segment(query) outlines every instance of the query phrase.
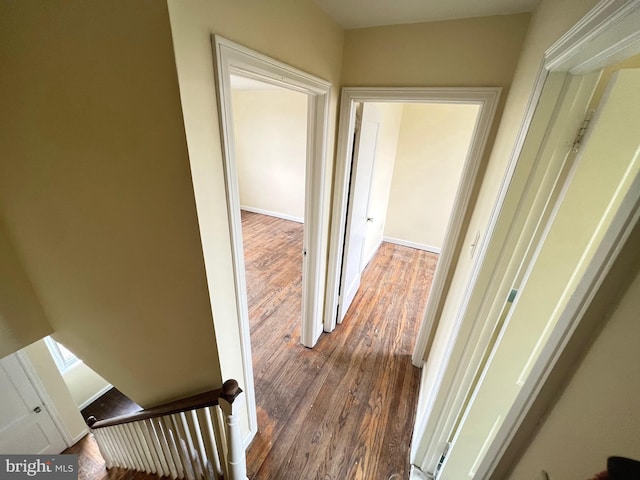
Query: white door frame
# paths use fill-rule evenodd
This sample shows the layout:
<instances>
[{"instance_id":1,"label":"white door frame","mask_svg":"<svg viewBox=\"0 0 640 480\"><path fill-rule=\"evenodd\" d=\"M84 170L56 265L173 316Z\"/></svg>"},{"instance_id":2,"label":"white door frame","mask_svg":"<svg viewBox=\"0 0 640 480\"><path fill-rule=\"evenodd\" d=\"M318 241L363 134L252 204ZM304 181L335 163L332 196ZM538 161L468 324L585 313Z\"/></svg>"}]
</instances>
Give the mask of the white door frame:
<instances>
[{"instance_id":1,"label":"white door frame","mask_svg":"<svg viewBox=\"0 0 640 480\"><path fill-rule=\"evenodd\" d=\"M307 120L307 134L304 235L303 242L302 328L301 343L311 348L322 333L322 303L324 282L321 273L326 253L321 250L326 163L330 84L326 81L216 35L212 39L216 68L216 77L228 213L230 228L236 297L243 363L249 410L249 426L253 436L257 430L257 422L249 324L239 193L233 125L230 77L232 73L289 89L308 95Z\"/></svg>"},{"instance_id":2,"label":"white door frame","mask_svg":"<svg viewBox=\"0 0 640 480\"><path fill-rule=\"evenodd\" d=\"M576 130L584 116L590 96L588 92L593 86L593 78L575 76L597 71L615 62L640 52L640 33L636 27L640 22L640 0L606 0L601 2L549 49L545 52L524 117L489 224L485 238L473 267L460 310L458 331L465 330L464 339L460 339L466 346L456 353L457 378L446 377L446 388L442 382L448 365L439 366L435 378L428 411L417 421L413 440L419 444L412 447L412 462L426 470L433 470L434 460L440 455L443 445L436 445L438 434L426 426L428 422L441 422L440 427L454 415L451 399L458 395L466 396L461 380L482 366L481 362L499 317L499 305L490 304L467 311L469 300L495 234L505 200L518 163L524 155L539 161L551 153L558 144L546 145L555 134L545 127L553 121L561 121L560 126ZM571 333L581 319L581 308L585 305L606 272L609 264L626 235L625 230L634 220L631 216L632 207L627 207L627 218L618 220L618 225L624 232L618 236L613 235L606 246L608 250L600 254L600 270L592 272L580 297L572 304L573 312L567 311L563 332L556 332L556 342L546 346L513 408L495 435L476 471L474 478L489 479L545 381ZM494 272L484 291L489 302L506 298L521 265L512 255L524 225L514 221L505 237L512 247L500 249L505 253L494 261ZM521 201L525 208L535 208L534 203L545 195L539 191L527 199L528 189L539 187L529 185L523 191ZM449 362L456 346L456 338L449 338L447 347ZM559 111L563 102L572 106L573 112ZM434 407L436 395L441 394L443 401ZM562 136L555 135L555 142L562 142ZM581 108L584 114L580 117L575 116ZM535 218L529 218L529 224L535 225ZM544 208L538 212L544 216Z\"/></svg>"},{"instance_id":3,"label":"white door frame","mask_svg":"<svg viewBox=\"0 0 640 480\"><path fill-rule=\"evenodd\" d=\"M476 105L480 106L475 129L465 163L432 285L416 349L420 348L424 351L434 328L436 315L444 298L447 274L455 265L455 253L465 229L463 222L470 206L471 195L478 180L477 175L499 99L501 88L488 87L484 88L461 87L439 88L372 88L350 87L342 89L338 135L331 231L327 280L327 294L324 321L324 330L329 332L335 329L338 312L340 268L343 255L350 174L350 163L352 158L355 121L356 104L364 102L411 103L438 103Z\"/></svg>"}]
</instances>

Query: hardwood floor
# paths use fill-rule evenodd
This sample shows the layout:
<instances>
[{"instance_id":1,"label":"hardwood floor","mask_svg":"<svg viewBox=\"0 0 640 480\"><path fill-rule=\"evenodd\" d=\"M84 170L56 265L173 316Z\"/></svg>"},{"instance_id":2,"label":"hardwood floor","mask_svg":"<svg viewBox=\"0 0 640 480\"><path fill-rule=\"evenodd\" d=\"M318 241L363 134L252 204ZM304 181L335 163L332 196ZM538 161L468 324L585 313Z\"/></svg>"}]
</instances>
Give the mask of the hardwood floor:
<instances>
[{"instance_id":1,"label":"hardwood floor","mask_svg":"<svg viewBox=\"0 0 640 480\"><path fill-rule=\"evenodd\" d=\"M254 370L257 400L259 431L247 453L248 478L252 480L398 480L408 478L408 454L417 401L419 370L411 365L411 354L437 262L437 255L384 242L364 273L361 287L343 323L331 334L324 334L313 350L300 345L301 298L302 224L242 211ZM79 480L158 480L158 476L119 469L106 469L94 439L90 435L63 453L79 453Z\"/></svg>"},{"instance_id":2,"label":"hardwood floor","mask_svg":"<svg viewBox=\"0 0 640 480\"><path fill-rule=\"evenodd\" d=\"M117 468L107 469L103 458L100 453L96 441L90 433L77 443L63 452L65 454L78 454L78 480L158 480L167 478L156 475L139 472L132 470Z\"/></svg>"},{"instance_id":3,"label":"hardwood floor","mask_svg":"<svg viewBox=\"0 0 640 480\"><path fill-rule=\"evenodd\" d=\"M247 453L249 479L355 479L380 480L408 478L408 453L417 400L419 370L412 366L410 357L426 302L438 255L405 247L384 243L365 271L361 287L343 323L332 334L323 334L315 349L307 349L299 343L300 331L302 224L242 211L254 369L258 410L259 432Z\"/></svg>"}]
</instances>

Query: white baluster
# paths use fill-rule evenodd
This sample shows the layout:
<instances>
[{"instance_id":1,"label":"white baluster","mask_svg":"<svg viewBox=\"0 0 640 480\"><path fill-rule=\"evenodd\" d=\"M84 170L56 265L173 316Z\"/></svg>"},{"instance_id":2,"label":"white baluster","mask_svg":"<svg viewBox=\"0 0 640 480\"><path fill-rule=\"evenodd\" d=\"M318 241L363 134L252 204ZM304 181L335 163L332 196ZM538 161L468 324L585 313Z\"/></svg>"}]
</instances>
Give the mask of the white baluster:
<instances>
[{"instance_id":1,"label":"white baluster","mask_svg":"<svg viewBox=\"0 0 640 480\"><path fill-rule=\"evenodd\" d=\"M177 415L179 419L181 428L181 432L183 432L186 449L192 465L194 472L196 478L204 478L204 472L201 459L196 447L197 442L194 442L194 429L187 419L186 412L182 412Z\"/></svg>"},{"instance_id":2,"label":"white baluster","mask_svg":"<svg viewBox=\"0 0 640 480\"><path fill-rule=\"evenodd\" d=\"M96 431L92 431L100 452L105 461L106 466L110 469L113 465L113 456L106 441L102 432Z\"/></svg>"},{"instance_id":3,"label":"white baluster","mask_svg":"<svg viewBox=\"0 0 640 480\"><path fill-rule=\"evenodd\" d=\"M180 415L176 414L177 415L171 415L171 419L174 433L176 434L176 442L178 447L178 451L182 460L187 480L196 480L196 475L186 441L186 434L182 426Z\"/></svg>"},{"instance_id":4,"label":"white baluster","mask_svg":"<svg viewBox=\"0 0 640 480\"><path fill-rule=\"evenodd\" d=\"M136 470L143 472L145 471L145 467L137 445L132 432L129 422L121 425L124 434L128 440L128 445L130 448L129 454L133 457L134 462L136 465Z\"/></svg>"},{"instance_id":5,"label":"white baluster","mask_svg":"<svg viewBox=\"0 0 640 480\"><path fill-rule=\"evenodd\" d=\"M148 473L152 473L154 474L158 473L158 470L148 443L141 426L141 422L132 422L131 425L141 447L141 452L149 468Z\"/></svg>"},{"instance_id":6,"label":"white baluster","mask_svg":"<svg viewBox=\"0 0 640 480\"><path fill-rule=\"evenodd\" d=\"M202 429L204 425L200 422L200 418L198 414L199 411L193 410L187 413L187 417L194 441L198 449L199 455L201 462L204 476L206 480L214 480L214 475L212 465L212 460L209 455L204 444Z\"/></svg>"},{"instance_id":7,"label":"white baluster","mask_svg":"<svg viewBox=\"0 0 640 480\"><path fill-rule=\"evenodd\" d=\"M171 474L171 476L174 480L178 478L178 469L173 458L167 435L164 430L162 424L162 420L155 418L150 420L155 432L169 469Z\"/></svg>"},{"instance_id":8,"label":"white baluster","mask_svg":"<svg viewBox=\"0 0 640 480\"><path fill-rule=\"evenodd\" d=\"M228 449L226 429L224 414L219 406L216 406L208 409L212 417L216 443L219 456L222 466L224 479L229 478L228 465Z\"/></svg>"},{"instance_id":9,"label":"white baluster","mask_svg":"<svg viewBox=\"0 0 640 480\"><path fill-rule=\"evenodd\" d=\"M174 432L174 428L171 419L169 416L162 417L162 418L162 420L164 433L171 450L172 457L178 471L178 478L186 478L186 472L179 451L179 438L177 438L177 433Z\"/></svg>"},{"instance_id":10,"label":"white baluster","mask_svg":"<svg viewBox=\"0 0 640 480\"><path fill-rule=\"evenodd\" d=\"M127 431L122 424L115 426L121 439L123 450L127 458L128 464L128 468L131 469L141 471L141 467L136 458L134 454L134 450L131 439L130 439Z\"/></svg>"},{"instance_id":11,"label":"white baluster","mask_svg":"<svg viewBox=\"0 0 640 480\"><path fill-rule=\"evenodd\" d=\"M212 423L210 408L205 408L197 411L198 416L200 420L201 430L208 456L212 464L214 473L214 479L219 480L223 474L220 457L216 443L214 430Z\"/></svg>"},{"instance_id":12,"label":"white baluster","mask_svg":"<svg viewBox=\"0 0 640 480\"><path fill-rule=\"evenodd\" d=\"M119 442L115 441L114 436L114 427L106 427L102 429L106 438L112 449L114 456L115 466L119 467L126 468L123 458L124 458L120 447Z\"/></svg>"},{"instance_id":13,"label":"white baluster","mask_svg":"<svg viewBox=\"0 0 640 480\"><path fill-rule=\"evenodd\" d=\"M160 475L169 477L171 473L163 451L159 441L152 422L149 419L143 420L145 436L148 438L149 446L158 464L158 470Z\"/></svg>"},{"instance_id":14,"label":"white baluster","mask_svg":"<svg viewBox=\"0 0 640 480\"><path fill-rule=\"evenodd\" d=\"M219 400L220 407L224 414L227 428L227 457L229 480L248 480L246 473L246 455L243 443L240 425L240 413L244 404L244 392L239 391L237 382L230 380L223 385L223 394Z\"/></svg>"}]
</instances>

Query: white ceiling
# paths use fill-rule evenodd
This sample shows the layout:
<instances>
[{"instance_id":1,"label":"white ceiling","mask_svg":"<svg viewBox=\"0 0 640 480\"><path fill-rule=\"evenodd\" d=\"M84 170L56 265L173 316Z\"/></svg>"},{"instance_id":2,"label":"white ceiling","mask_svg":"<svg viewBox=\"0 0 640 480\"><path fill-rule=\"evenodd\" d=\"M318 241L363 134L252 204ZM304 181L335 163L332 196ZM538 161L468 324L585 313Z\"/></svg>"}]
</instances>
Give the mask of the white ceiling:
<instances>
[{"instance_id":1,"label":"white ceiling","mask_svg":"<svg viewBox=\"0 0 640 480\"><path fill-rule=\"evenodd\" d=\"M540 0L314 0L317 4L343 27L347 29L374 26L413 23L450 19L529 12L533 11L538 4Z\"/></svg>"}]
</instances>

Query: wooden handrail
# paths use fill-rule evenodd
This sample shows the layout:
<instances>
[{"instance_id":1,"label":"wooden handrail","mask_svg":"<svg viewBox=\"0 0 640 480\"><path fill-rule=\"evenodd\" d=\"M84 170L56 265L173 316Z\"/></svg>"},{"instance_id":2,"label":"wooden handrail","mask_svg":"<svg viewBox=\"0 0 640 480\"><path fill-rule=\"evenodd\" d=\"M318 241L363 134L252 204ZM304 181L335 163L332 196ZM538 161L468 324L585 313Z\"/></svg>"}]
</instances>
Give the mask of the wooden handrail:
<instances>
[{"instance_id":1,"label":"wooden handrail","mask_svg":"<svg viewBox=\"0 0 640 480\"><path fill-rule=\"evenodd\" d=\"M157 418L189 411L197 409L215 406L219 405L219 399L223 398L230 403L242 392L235 380L229 380L224 383L222 388L217 389L206 392L136 412L107 419L99 420L94 417L87 418L87 425L92 429L96 429L129 423L147 419Z\"/></svg>"}]
</instances>

